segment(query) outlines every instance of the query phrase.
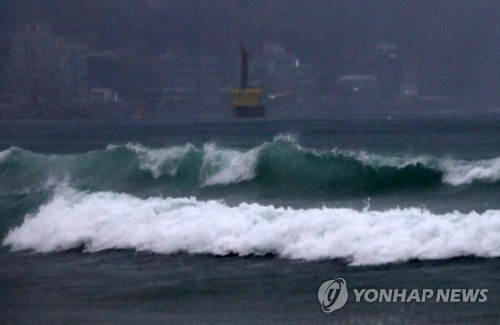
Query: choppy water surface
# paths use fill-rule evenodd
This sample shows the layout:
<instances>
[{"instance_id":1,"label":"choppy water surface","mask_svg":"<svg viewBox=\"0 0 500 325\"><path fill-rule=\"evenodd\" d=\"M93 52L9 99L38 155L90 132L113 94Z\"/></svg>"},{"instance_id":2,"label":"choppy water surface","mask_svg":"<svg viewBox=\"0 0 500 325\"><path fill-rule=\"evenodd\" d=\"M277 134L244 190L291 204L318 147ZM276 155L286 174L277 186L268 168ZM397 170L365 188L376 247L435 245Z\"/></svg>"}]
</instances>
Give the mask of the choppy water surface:
<instances>
[{"instance_id":1,"label":"choppy water surface","mask_svg":"<svg viewBox=\"0 0 500 325\"><path fill-rule=\"evenodd\" d=\"M266 321L307 322L314 320L366 323L498 321L498 277L500 249L500 119L488 117L395 117L297 121L139 122L0 122L0 199L2 247L0 253L1 292L5 298L0 303L5 321L105 322L126 321ZM350 304L331 315L322 313L316 291L325 280L343 277L354 287L399 288L489 288L488 302L471 304L382 304Z\"/></svg>"}]
</instances>

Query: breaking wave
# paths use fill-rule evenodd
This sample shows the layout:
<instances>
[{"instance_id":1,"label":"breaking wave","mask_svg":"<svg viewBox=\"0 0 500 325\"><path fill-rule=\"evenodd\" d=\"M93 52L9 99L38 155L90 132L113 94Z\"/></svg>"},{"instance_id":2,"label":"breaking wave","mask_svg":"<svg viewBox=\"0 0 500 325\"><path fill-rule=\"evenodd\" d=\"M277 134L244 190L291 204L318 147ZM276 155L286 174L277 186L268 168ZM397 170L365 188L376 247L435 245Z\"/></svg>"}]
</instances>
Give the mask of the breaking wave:
<instances>
[{"instance_id":1,"label":"breaking wave","mask_svg":"<svg viewBox=\"0 0 500 325\"><path fill-rule=\"evenodd\" d=\"M148 148L139 144L111 145L104 150L71 155L43 155L16 148L11 148L0 153L0 192L24 191L45 186L49 178L57 183L66 180L71 186L82 189L134 193L134 189L155 187L160 194L178 196L196 195L201 192L216 188L227 188L231 191L259 191L274 195L309 196L334 194L341 195L371 195L383 192L407 189L427 190L438 187L476 186L497 184L500 180L500 157L471 161L425 156L384 156L361 151L321 150L301 147L293 137L282 135L251 149L226 148L210 143L200 146L189 144L164 148Z\"/></svg>"},{"instance_id":2,"label":"breaking wave","mask_svg":"<svg viewBox=\"0 0 500 325\"><path fill-rule=\"evenodd\" d=\"M340 258L354 265L373 265L412 260L445 259L462 256L500 257L500 210L490 210L480 213L471 212L466 214L455 212L435 214L425 209L415 208L400 209L396 208L384 211L358 210L343 208L302 209L280 208L245 203L232 207L218 201L201 201L194 198L157 198L141 199L131 195L108 192L87 193L68 188L59 188L53 198L35 213L27 216L20 226L11 230L3 240L3 244L14 250L32 250L36 252L53 252L80 248L89 253L112 249L128 249L165 254L171 254L181 252L218 255L235 254L242 256L249 255L274 254L282 258L311 260Z\"/></svg>"}]
</instances>

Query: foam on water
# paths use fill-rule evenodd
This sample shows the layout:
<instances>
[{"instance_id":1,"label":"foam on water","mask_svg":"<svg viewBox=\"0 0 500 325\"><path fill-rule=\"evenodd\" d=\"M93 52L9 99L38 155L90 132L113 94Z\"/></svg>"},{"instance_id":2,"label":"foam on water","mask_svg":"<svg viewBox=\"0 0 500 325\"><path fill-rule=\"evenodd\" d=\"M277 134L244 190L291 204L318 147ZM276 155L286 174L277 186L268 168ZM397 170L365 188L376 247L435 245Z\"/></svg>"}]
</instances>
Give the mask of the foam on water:
<instances>
[{"instance_id":1,"label":"foam on water","mask_svg":"<svg viewBox=\"0 0 500 325\"><path fill-rule=\"evenodd\" d=\"M236 150L220 149L215 144L208 144L204 146L204 152L202 170L202 185L205 186L221 184L221 185L241 182L242 181L253 179L256 175L256 169L261 148L261 147L254 148L245 152L241 152Z\"/></svg>"},{"instance_id":2,"label":"foam on water","mask_svg":"<svg viewBox=\"0 0 500 325\"><path fill-rule=\"evenodd\" d=\"M455 186L469 184L477 180L480 180L488 182L495 182L500 180L500 158L493 158L495 159L482 160L473 162L454 160L446 160L442 163L445 173L443 180L444 182Z\"/></svg>"},{"instance_id":3,"label":"foam on water","mask_svg":"<svg viewBox=\"0 0 500 325\"><path fill-rule=\"evenodd\" d=\"M126 148L136 153L139 157L140 165L140 169L150 171L154 178L161 177L165 169L170 176L175 176L182 160L189 151L197 149L193 145L189 144L182 146L175 146L167 148L151 149L138 144L127 144Z\"/></svg>"},{"instance_id":4,"label":"foam on water","mask_svg":"<svg viewBox=\"0 0 500 325\"><path fill-rule=\"evenodd\" d=\"M220 186L255 180L263 186L273 186L281 184L291 185L291 189L297 193L305 192L311 193L319 188L323 192L351 191L355 196L358 192L373 193L387 189L406 188L430 188L440 183L446 186L466 186L479 183L494 183L500 181L500 157L471 161L425 155L384 155L362 151L352 151L336 149L328 150L304 148L299 145L296 138L290 135L278 135L271 140L249 149L227 148L211 143L198 147L191 144L161 148L149 148L139 144L109 145L105 151L96 151L85 154L61 155L46 155L34 153L14 147L0 152L0 177L10 177L16 179L28 173L35 173L40 178L66 173L71 177L91 177L101 180L114 176L123 180L135 173L143 171L162 182L169 182L174 178L179 180L188 175L194 180L190 185L192 190L216 185ZM178 181L177 186L182 186L187 183ZM88 171L96 172L89 176Z\"/></svg>"},{"instance_id":5,"label":"foam on water","mask_svg":"<svg viewBox=\"0 0 500 325\"><path fill-rule=\"evenodd\" d=\"M274 253L283 258L308 260L342 258L354 265L373 265L417 259L444 259L461 256L500 257L500 210L490 210L480 214L473 212L465 214L457 212L438 214L419 208L400 209L396 208L384 211L372 211L367 208L361 211L345 208L302 209L280 208L245 203L232 207L218 201L199 201L194 198L158 198L140 199L130 195L107 192L86 193L67 188L61 188L50 201L39 209L35 214L26 216L22 225L10 231L4 239L3 244L15 250L29 249L38 252L48 252L61 251L83 246L86 252L95 252L108 249L130 249L166 254L181 252L221 255L232 253L241 255Z\"/></svg>"},{"instance_id":6,"label":"foam on water","mask_svg":"<svg viewBox=\"0 0 500 325\"><path fill-rule=\"evenodd\" d=\"M500 181L500 157L489 159L470 161L447 158L439 158L425 155L417 156L385 156L364 152L366 151L347 151L332 149L333 154L343 155L354 158L369 166L382 167L386 166L393 167L400 169L419 164L426 167L443 172L443 182L449 185L457 186L470 184L475 181L492 182Z\"/></svg>"},{"instance_id":7,"label":"foam on water","mask_svg":"<svg viewBox=\"0 0 500 325\"><path fill-rule=\"evenodd\" d=\"M0 162L4 161L13 151L17 149L17 147L11 147L5 150L1 151L0 152Z\"/></svg>"}]
</instances>

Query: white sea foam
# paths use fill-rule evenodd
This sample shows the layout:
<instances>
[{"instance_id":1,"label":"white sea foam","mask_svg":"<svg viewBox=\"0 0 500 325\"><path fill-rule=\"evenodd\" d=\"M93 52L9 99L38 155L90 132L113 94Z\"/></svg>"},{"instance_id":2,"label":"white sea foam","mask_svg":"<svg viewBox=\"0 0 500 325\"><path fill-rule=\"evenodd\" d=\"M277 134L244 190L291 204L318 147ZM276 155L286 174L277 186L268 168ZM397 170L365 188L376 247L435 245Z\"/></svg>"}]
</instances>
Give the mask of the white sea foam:
<instances>
[{"instance_id":1,"label":"white sea foam","mask_svg":"<svg viewBox=\"0 0 500 325\"><path fill-rule=\"evenodd\" d=\"M5 150L1 151L0 152L0 162L4 161L13 151L17 149L16 147L11 147Z\"/></svg>"},{"instance_id":2,"label":"white sea foam","mask_svg":"<svg viewBox=\"0 0 500 325\"><path fill-rule=\"evenodd\" d=\"M138 153L140 158L140 168L144 170L149 170L152 174L156 179L162 175L164 170L171 176L175 176L182 160L187 153L191 150L195 150L194 146L190 144L182 146L176 146L168 148L158 149L149 149Z\"/></svg>"},{"instance_id":3,"label":"white sea foam","mask_svg":"<svg viewBox=\"0 0 500 325\"><path fill-rule=\"evenodd\" d=\"M261 145L246 151L242 151L231 149L221 148L211 143L205 145L203 152L204 155L201 175L202 186L221 185L236 183L253 179L256 175L259 156L263 149L270 145L280 143L286 143L292 145L298 150L303 150L298 143L295 136L287 134L279 134L273 138L272 142L265 142Z\"/></svg>"},{"instance_id":4,"label":"white sea foam","mask_svg":"<svg viewBox=\"0 0 500 325\"><path fill-rule=\"evenodd\" d=\"M334 148L329 152L334 154L352 158L357 160L366 165L377 167L394 167L400 169L419 164L431 169L443 172L443 182L450 185L457 186L470 184L475 181L492 182L500 181L500 157L475 161L471 161L448 158L439 158L428 155L408 156L403 155L399 156L387 156L368 152L363 150L357 151ZM297 150L311 152L317 155L323 155L327 151L317 150L311 150L304 148L299 145L296 137L292 135L277 135L272 142L287 142L294 145Z\"/></svg>"},{"instance_id":5,"label":"white sea foam","mask_svg":"<svg viewBox=\"0 0 500 325\"><path fill-rule=\"evenodd\" d=\"M70 249L83 245L88 253L108 249L132 249L167 254L179 252L204 253L219 255L234 253L241 255L274 253L283 258L312 260L319 259L342 258L354 265L371 265L406 261L412 259L443 259L461 256L500 257L500 210L491 210L484 212L434 214L427 210L418 208L392 209L385 211L356 210L343 208L303 209L296 210L251 204L242 204L233 208L219 201L199 201L193 198L158 198L140 199L129 195L106 192L88 194L69 189L60 190L50 202L40 208L36 214L26 217L22 225L10 231L2 243L16 250L29 249L39 252L50 252Z\"/></svg>"},{"instance_id":6,"label":"white sea foam","mask_svg":"<svg viewBox=\"0 0 500 325\"><path fill-rule=\"evenodd\" d=\"M140 166L138 167L142 170L150 172L154 178L160 178L165 172L174 177L182 160L187 153L192 150L196 150L195 146L188 144L181 146L175 146L164 148L148 148L139 144L134 144L130 143L125 146L128 150L135 152L138 156ZM114 150L120 146L110 145L112 146L108 146L108 150Z\"/></svg>"},{"instance_id":7,"label":"white sea foam","mask_svg":"<svg viewBox=\"0 0 500 325\"><path fill-rule=\"evenodd\" d=\"M299 145L295 136L286 134L275 136L272 142L265 142L261 145L246 151L224 148L211 143L204 145L202 150L190 144L165 148L151 149L138 144L127 144L126 148L134 152L138 155L141 169L148 171L156 178L160 177L165 172L172 176L176 175L178 167L187 153L192 150L203 153L203 164L199 174L202 186L230 184L250 180L256 176L256 168L261 150L273 144L285 143L293 146L296 150L315 154L319 156L331 154L338 155L355 159L366 165L378 168L383 167L392 167L400 169L418 164L443 173L442 181L448 185L457 186L470 184L476 181L487 182L495 182L500 180L500 157L489 159L471 161L448 158L440 158L427 155L411 156L386 156L369 152L335 149L328 151L304 148ZM8 155L10 149L0 152L0 162L3 154ZM107 150L113 150L119 147L110 145Z\"/></svg>"},{"instance_id":8,"label":"white sea foam","mask_svg":"<svg viewBox=\"0 0 500 325\"><path fill-rule=\"evenodd\" d=\"M223 149L219 149L215 144L206 144L204 148L203 164L201 172L202 182L204 186L235 183L252 179L256 176L256 168L261 147L257 147L245 152L235 150Z\"/></svg>"},{"instance_id":9,"label":"white sea foam","mask_svg":"<svg viewBox=\"0 0 500 325\"><path fill-rule=\"evenodd\" d=\"M455 186L460 185L469 184L477 180L489 182L495 182L500 180L500 158L493 158L495 159L482 160L471 162L467 161L451 160L443 161L442 166L445 171L445 174L443 178L444 182Z\"/></svg>"},{"instance_id":10,"label":"white sea foam","mask_svg":"<svg viewBox=\"0 0 500 325\"><path fill-rule=\"evenodd\" d=\"M304 149L299 145L297 136L292 134L288 134L286 133L284 134L279 134L273 137L273 143L286 143L298 149Z\"/></svg>"},{"instance_id":11,"label":"white sea foam","mask_svg":"<svg viewBox=\"0 0 500 325\"><path fill-rule=\"evenodd\" d=\"M490 182L495 182L500 180L500 157L489 159L471 161L446 158L439 158L426 155L416 156L386 156L369 153L365 151L345 151L334 149L334 153L354 158L367 165L377 167L381 167L385 166L398 168L399 169L420 164L431 169L443 172L443 182L450 185L457 186L470 184L475 181Z\"/></svg>"},{"instance_id":12,"label":"white sea foam","mask_svg":"<svg viewBox=\"0 0 500 325\"><path fill-rule=\"evenodd\" d=\"M438 159L430 156L425 155L417 156L386 156L367 152L363 150L359 151L346 151L335 149L333 152L349 157L353 158L361 162L366 165L377 167L394 167L400 169L410 166L414 165L421 164L430 168L436 168L438 165Z\"/></svg>"}]
</instances>

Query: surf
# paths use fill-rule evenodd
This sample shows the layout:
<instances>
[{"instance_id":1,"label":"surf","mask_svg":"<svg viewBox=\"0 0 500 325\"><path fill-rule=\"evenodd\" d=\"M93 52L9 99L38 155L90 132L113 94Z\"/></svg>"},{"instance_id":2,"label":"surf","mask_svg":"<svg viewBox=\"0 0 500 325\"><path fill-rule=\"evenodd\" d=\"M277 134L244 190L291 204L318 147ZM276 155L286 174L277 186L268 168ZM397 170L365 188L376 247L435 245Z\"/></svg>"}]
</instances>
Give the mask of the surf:
<instances>
[{"instance_id":1,"label":"surf","mask_svg":"<svg viewBox=\"0 0 500 325\"><path fill-rule=\"evenodd\" d=\"M47 187L47 183L60 183L64 181L77 188L95 191L114 191L134 193L134 189L143 189L168 195L187 196L214 191L259 192L269 196L277 197L284 195L295 197L332 195L357 197L375 195L404 190L429 191L442 187L474 188L497 186L500 180L500 157L475 160L464 160L429 156L393 155L386 156L362 151L350 151L333 148L329 150L302 147L294 136L280 135L260 145L248 149L223 147L211 142L200 146L189 144L159 148L149 148L140 144L110 145L103 150L75 154L57 155L40 154L13 147L0 153L0 194Z\"/></svg>"},{"instance_id":2,"label":"surf","mask_svg":"<svg viewBox=\"0 0 500 325\"><path fill-rule=\"evenodd\" d=\"M13 250L30 250L41 253L59 252L82 247L84 252L91 253L107 250L126 249L163 254L185 253L224 256L230 254L241 256L275 254L281 258L305 260L341 259L352 265L375 265L413 260L446 259L464 256L471 256L492 258L500 256L500 210L488 210L481 213L472 212L468 213L452 212L437 214L422 208L394 208L377 212L370 209L330 208L296 209L244 203L234 206L228 205L222 201L187 198L155 197L141 199L128 194L108 192L83 192L67 187L58 189L57 193L34 213L27 215L22 223L8 232L2 243Z\"/></svg>"}]
</instances>

